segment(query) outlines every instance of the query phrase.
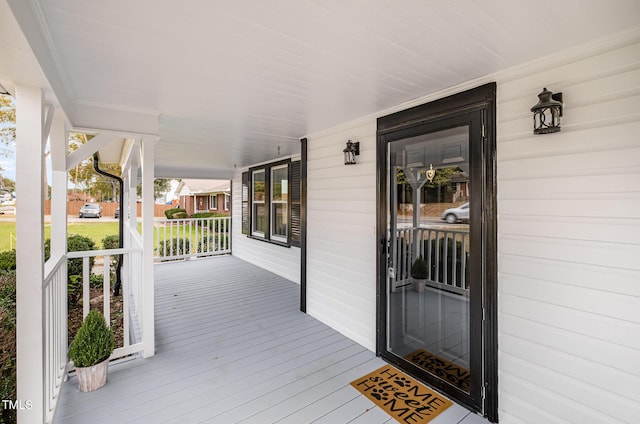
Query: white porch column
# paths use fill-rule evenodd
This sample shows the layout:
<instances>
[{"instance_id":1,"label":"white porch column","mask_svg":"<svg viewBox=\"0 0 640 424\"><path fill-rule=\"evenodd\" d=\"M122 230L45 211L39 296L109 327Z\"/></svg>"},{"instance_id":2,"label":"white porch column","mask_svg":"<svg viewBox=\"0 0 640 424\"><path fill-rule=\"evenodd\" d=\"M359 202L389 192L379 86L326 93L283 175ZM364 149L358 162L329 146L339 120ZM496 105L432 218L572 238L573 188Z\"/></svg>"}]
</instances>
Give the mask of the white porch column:
<instances>
[{"instance_id":1,"label":"white porch column","mask_svg":"<svg viewBox=\"0 0 640 424\"><path fill-rule=\"evenodd\" d=\"M154 316L154 258L153 249L154 193L154 156L156 140L146 138L142 140L141 150L142 174L142 229L143 251L143 325L143 357L149 357L154 355L155 351Z\"/></svg>"},{"instance_id":2,"label":"white porch column","mask_svg":"<svg viewBox=\"0 0 640 424\"><path fill-rule=\"evenodd\" d=\"M43 95L40 88L16 86L16 189L18 200L16 207L17 263L17 399L20 403L31 402L31 409L18 408L18 421L22 424L41 424L44 419L45 406L44 399L44 320L43 303L44 255L43 249L44 229L43 175L44 129Z\"/></svg>"},{"instance_id":3,"label":"white porch column","mask_svg":"<svg viewBox=\"0 0 640 424\"><path fill-rule=\"evenodd\" d=\"M131 228L137 228L138 219L137 214L137 196L138 176L138 172L139 168L137 164L132 164L129 169L129 197L126 205L130 208L130 216L129 216Z\"/></svg>"},{"instance_id":4,"label":"white porch column","mask_svg":"<svg viewBox=\"0 0 640 424\"><path fill-rule=\"evenodd\" d=\"M59 257L59 255L65 254L67 250L67 174L66 158L68 149L68 134L63 120L59 119L54 119L50 134L51 164L52 169L51 194L51 257Z\"/></svg>"}]
</instances>

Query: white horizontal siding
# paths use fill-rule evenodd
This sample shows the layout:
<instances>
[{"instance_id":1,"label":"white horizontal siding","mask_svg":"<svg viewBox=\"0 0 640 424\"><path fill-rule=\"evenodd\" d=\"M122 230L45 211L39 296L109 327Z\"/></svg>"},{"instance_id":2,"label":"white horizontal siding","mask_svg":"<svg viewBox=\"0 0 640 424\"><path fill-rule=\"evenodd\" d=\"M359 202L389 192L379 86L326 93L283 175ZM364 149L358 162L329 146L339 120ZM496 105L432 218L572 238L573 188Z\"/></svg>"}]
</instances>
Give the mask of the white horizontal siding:
<instances>
[{"instance_id":1,"label":"white horizontal siding","mask_svg":"<svg viewBox=\"0 0 640 424\"><path fill-rule=\"evenodd\" d=\"M237 257L274 273L299 284L300 282L300 248L296 247L285 247L262 241L249 238L242 233L242 172L236 172L232 181L232 254Z\"/></svg>"},{"instance_id":2,"label":"white horizontal siding","mask_svg":"<svg viewBox=\"0 0 640 424\"><path fill-rule=\"evenodd\" d=\"M308 169L307 214L308 222L307 245L307 312L371 350L375 350L376 278L376 228L376 123L374 117L366 120L351 123L330 132L308 136ZM344 166L343 151L348 139L360 142L360 154L356 165Z\"/></svg>"},{"instance_id":3,"label":"white horizontal siding","mask_svg":"<svg viewBox=\"0 0 640 424\"><path fill-rule=\"evenodd\" d=\"M499 418L501 423L632 423L640 414L640 279L640 33L634 32L610 39L483 78L308 137L308 223L307 306L312 315L372 350L375 346L376 192L375 142L376 118L491 81L497 81L497 170L499 330ZM543 87L564 93L565 106L561 133L534 137L530 109ZM348 138L362 143L357 166L343 166L341 153Z\"/></svg>"},{"instance_id":4,"label":"white horizontal siding","mask_svg":"<svg viewBox=\"0 0 640 424\"><path fill-rule=\"evenodd\" d=\"M528 75L521 73L516 77L504 72L498 79L498 140L499 316L499 416L502 423L614 423L636 423L640 408L640 282L640 119L640 41L626 41L592 53L585 51L566 57L543 62ZM562 133L542 136L532 135L529 107L536 102L535 95L544 87L564 93L565 106Z\"/></svg>"}]
</instances>

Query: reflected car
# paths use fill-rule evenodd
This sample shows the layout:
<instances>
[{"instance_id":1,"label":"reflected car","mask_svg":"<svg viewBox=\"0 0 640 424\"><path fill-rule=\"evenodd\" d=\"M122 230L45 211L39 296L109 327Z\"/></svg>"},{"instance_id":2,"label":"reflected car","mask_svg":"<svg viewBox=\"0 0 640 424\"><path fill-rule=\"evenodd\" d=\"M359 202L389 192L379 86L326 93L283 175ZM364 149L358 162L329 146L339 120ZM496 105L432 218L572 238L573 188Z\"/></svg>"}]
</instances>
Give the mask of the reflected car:
<instances>
[{"instance_id":1,"label":"reflected car","mask_svg":"<svg viewBox=\"0 0 640 424\"><path fill-rule=\"evenodd\" d=\"M441 219L446 221L447 223L452 224L459 222L469 222L469 202L466 203L456 208L451 208L444 211L441 216Z\"/></svg>"},{"instance_id":2,"label":"reflected car","mask_svg":"<svg viewBox=\"0 0 640 424\"><path fill-rule=\"evenodd\" d=\"M79 218L86 218L91 217L100 218L102 214L102 209L100 205L96 203L85 203L82 207L79 212Z\"/></svg>"}]
</instances>

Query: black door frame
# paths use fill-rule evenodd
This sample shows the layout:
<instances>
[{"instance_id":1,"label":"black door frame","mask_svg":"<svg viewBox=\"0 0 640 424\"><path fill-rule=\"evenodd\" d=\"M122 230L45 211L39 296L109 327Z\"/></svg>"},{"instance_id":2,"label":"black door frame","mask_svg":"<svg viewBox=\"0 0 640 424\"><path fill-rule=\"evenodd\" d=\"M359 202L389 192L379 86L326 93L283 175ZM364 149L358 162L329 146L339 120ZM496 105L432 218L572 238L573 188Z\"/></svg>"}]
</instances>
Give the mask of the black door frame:
<instances>
[{"instance_id":1,"label":"black door frame","mask_svg":"<svg viewBox=\"0 0 640 424\"><path fill-rule=\"evenodd\" d=\"M430 127L440 122L471 112L478 112L482 115L481 160L473 166L477 166L483 182L479 195L483 206L474 228L481 228L482 237L481 241L482 263L475 269L481 269L482 290L481 313L484 317L482 324L482 356L480 363L483 373L481 380L482 398L479 403L471 402L469 396L459 395L444 383L440 383L434 379L428 383L444 391L455 400L473 410L481 413L492 422L497 422L497 268L496 261L497 245L495 204L496 206L496 156L495 113L496 83L490 83L473 89L379 118L377 122L377 185L379 189L377 195L377 238L379 242L377 246L377 341L376 354L415 375L420 374L419 369L406 362L399 361L397 357L387 352L387 337L386 314L387 294L386 290L387 278L386 264L387 246L387 177L386 173L388 144L394 133L401 134Z\"/></svg>"}]
</instances>

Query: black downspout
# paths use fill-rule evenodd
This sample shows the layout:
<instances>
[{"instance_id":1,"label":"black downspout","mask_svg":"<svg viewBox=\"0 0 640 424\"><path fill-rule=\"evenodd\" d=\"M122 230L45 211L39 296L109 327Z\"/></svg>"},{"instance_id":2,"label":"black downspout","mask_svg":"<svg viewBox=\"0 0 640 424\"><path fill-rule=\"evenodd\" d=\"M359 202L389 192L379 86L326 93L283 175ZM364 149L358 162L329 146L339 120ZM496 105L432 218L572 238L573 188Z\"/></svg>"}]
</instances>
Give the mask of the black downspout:
<instances>
[{"instance_id":1,"label":"black downspout","mask_svg":"<svg viewBox=\"0 0 640 424\"><path fill-rule=\"evenodd\" d=\"M123 216L125 211L122 210L124 199L124 192L123 188L124 184L122 178L104 171L99 168L99 161L98 154L93 154L93 160L94 168L97 173L106 177L117 180L119 184L119 205L120 209L119 218L119 242L118 247L123 249ZM116 271L116 279L113 292L114 296L120 296L121 281L122 255L118 255L118 261Z\"/></svg>"}]
</instances>

